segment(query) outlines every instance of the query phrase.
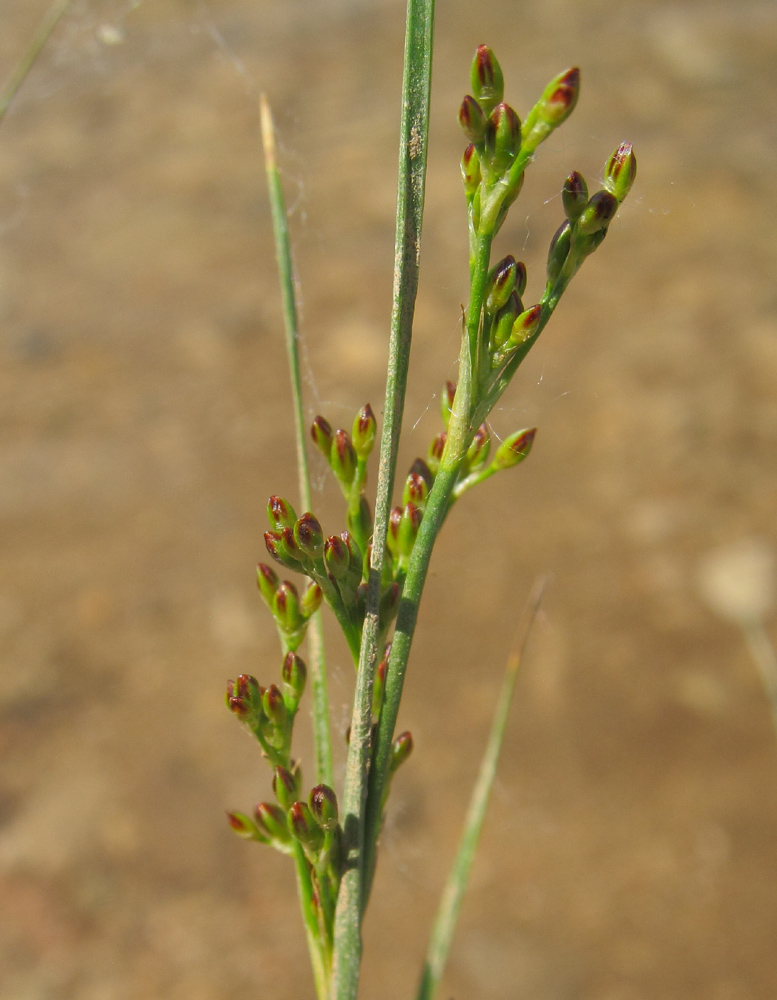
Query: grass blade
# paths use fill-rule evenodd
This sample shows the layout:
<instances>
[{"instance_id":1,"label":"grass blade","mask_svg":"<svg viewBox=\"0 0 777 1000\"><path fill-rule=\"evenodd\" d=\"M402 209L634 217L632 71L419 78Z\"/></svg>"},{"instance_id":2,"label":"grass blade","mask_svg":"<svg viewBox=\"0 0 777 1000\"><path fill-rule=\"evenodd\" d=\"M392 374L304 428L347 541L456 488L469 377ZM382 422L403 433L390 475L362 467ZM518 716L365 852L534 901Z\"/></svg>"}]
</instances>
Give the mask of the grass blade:
<instances>
[{"instance_id":1,"label":"grass blade","mask_svg":"<svg viewBox=\"0 0 777 1000\"><path fill-rule=\"evenodd\" d=\"M361 923L365 899L365 819L368 767L371 748L371 707L377 644L380 583L403 412L418 276L426 172L434 13L434 0L408 0L407 9L400 145L393 298L389 358L377 490L374 536L367 605L354 703L343 803L343 818L346 865L339 892L335 923L335 945L332 988L332 1000L356 1000L361 958Z\"/></svg>"},{"instance_id":2,"label":"grass blade","mask_svg":"<svg viewBox=\"0 0 777 1000\"><path fill-rule=\"evenodd\" d=\"M312 509L309 471L306 448L306 430L303 407L298 345L299 341L297 307L286 208L277 164L274 128L271 111L266 98L263 94L260 100L260 118L276 251L283 302L286 340L295 422L295 433L300 497L305 512ZM333 786L332 750L322 620L320 610L312 617L308 631L309 665L312 695L316 782Z\"/></svg>"},{"instance_id":3,"label":"grass blade","mask_svg":"<svg viewBox=\"0 0 777 1000\"><path fill-rule=\"evenodd\" d=\"M497 704L488 741L470 801L461 838L452 870L445 885L431 935L416 1000L433 1000L446 963L490 796L506 729L517 673L522 660L528 636L540 605L545 581L540 579L534 586L516 637L514 649L509 658Z\"/></svg>"},{"instance_id":4,"label":"grass blade","mask_svg":"<svg viewBox=\"0 0 777 1000\"><path fill-rule=\"evenodd\" d=\"M13 70L9 79L0 93L0 120L1 122L12 101L32 67L54 28L69 6L70 0L55 0L39 24L27 48Z\"/></svg>"}]
</instances>

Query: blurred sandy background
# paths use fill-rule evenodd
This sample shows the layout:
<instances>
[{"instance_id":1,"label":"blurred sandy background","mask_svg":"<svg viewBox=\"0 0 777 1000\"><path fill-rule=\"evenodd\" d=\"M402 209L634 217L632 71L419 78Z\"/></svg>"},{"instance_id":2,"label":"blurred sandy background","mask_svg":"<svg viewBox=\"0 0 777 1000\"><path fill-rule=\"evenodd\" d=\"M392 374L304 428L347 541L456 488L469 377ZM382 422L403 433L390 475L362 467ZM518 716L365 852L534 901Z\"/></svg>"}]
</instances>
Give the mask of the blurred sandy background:
<instances>
[{"instance_id":1,"label":"blurred sandy background","mask_svg":"<svg viewBox=\"0 0 777 1000\"><path fill-rule=\"evenodd\" d=\"M74 0L0 130L0 643L0 992L5 1000L296 1000L313 994L288 860L231 836L223 812L269 797L266 766L222 706L225 679L246 670L269 682L279 669L277 638L253 585L269 492L296 497L281 321L258 133L257 92L266 88L275 107L302 292L309 412L346 426L367 399L380 410L390 301L397 130L404 10L401 0L141 0ZM540 425L531 461L480 489L456 509L441 540L424 604L400 723L414 732L417 752L397 780L366 937L364 999L412 997L428 925L450 860L517 615L538 571L552 577L519 690L492 808L444 988L445 1000L770 1000L777 994L777 743L757 674L738 630L706 607L696 583L698 562L718 546L753 537L766 553L777 543L777 351L775 209L777 10L772 2L439 1L423 274L407 413L406 466L437 431L438 388L454 367L467 268L457 111L476 44L492 43L505 69L508 98L523 115L551 75L574 63L583 66L582 97L573 119L543 149L498 247L524 258L537 295L548 241L563 216L557 192L573 167L595 184L607 155L625 138L636 143L639 180L601 250L585 266L492 422L497 433ZM49 0L3 0L0 77L8 75ZM331 640L333 724L344 731L353 674L335 634ZM342 529L336 492L317 464L318 511L328 532Z\"/></svg>"}]
</instances>

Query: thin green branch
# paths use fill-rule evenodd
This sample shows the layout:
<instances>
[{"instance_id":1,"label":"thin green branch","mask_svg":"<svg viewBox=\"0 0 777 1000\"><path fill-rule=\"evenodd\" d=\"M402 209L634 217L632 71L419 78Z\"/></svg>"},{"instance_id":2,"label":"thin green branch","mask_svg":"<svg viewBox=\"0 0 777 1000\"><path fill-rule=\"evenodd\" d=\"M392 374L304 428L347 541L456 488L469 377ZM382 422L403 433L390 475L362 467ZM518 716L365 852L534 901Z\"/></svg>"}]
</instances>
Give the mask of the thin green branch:
<instances>
[{"instance_id":1,"label":"thin green branch","mask_svg":"<svg viewBox=\"0 0 777 1000\"><path fill-rule=\"evenodd\" d=\"M69 6L70 0L55 0L40 22L27 48L14 68L10 77L0 93L0 122L2 120L16 94L27 76L54 28Z\"/></svg>"},{"instance_id":2,"label":"thin green branch","mask_svg":"<svg viewBox=\"0 0 777 1000\"><path fill-rule=\"evenodd\" d=\"M304 509L309 512L312 507L309 471L305 442L306 438L300 373L298 321L286 208L276 158L273 120L267 99L263 94L260 100L261 127L275 241L283 303L287 350L294 410L299 492ZM308 631L309 665L311 680L316 782L333 786L332 750L322 621L320 612L316 612L311 619Z\"/></svg>"},{"instance_id":3,"label":"thin green branch","mask_svg":"<svg viewBox=\"0 0 777 1000\"><path fill-rule=\"evenodd\" d=\"M456 925L491 793L509 716L516 678L522 661L528 637L541 602L544 580L538 580L532 590L523 619L517 632L513 650L507 662L503 683L498 699L487 745L473 790L455 860L444 889L432 931L416 1000L433 1000L449 954Z\"/></svg>"},{"instance_id":4,"label":"thin green branch","mask_svg":"<svg viewBox=\"0 0 777 1000\"><path fill-rule=\"evenodd\" d=\"M361 957L361 927L365 896L365 822L368 771L371 749L371 714L375 664L378 652L380 586L405 396L419 264L426 171L433 40L434 0L408 0L407 9L400 140L394 281L390 345L367 606L356 685L343 802L343 819L345 868L341 882L335 918L335 938L331 997L335 1000L355 1000L358 991Z\"/></svg>"}]
</instances>

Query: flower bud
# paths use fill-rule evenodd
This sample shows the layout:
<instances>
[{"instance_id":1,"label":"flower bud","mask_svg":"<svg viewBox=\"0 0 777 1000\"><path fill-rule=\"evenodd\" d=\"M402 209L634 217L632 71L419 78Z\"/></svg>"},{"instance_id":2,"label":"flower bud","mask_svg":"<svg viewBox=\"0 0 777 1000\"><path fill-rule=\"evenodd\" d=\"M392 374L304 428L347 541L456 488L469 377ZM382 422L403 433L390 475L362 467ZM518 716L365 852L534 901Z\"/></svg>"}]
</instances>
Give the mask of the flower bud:
<instances>
[{"instance_id":1,"label":"flower bud","mask_svg":"<svg viewBox=\"0 0 777 1000\"><path fill-rule=\"evenodd\" d=\"M580 81L580 69L575 67L565 71L552 80L545 89L537 106L538 115L540 119L555 128L564 122L573 111L579 97Z\"/></svg>"},{"instance_id":2,"label":"flower bud","mask_svg":"<svg viewBox=\"0 0 777 1000\"><path fill-rule=\"evenodd\" d=\"M502 307L506 305L515 287L517 275L517 264L515 258L511 255L507 255L490 270L488 278L486 305L486 311L492 315L499 311Z\"/></svg>"},{"instance_id":3,"label":"flower bud","mask_svg":"<svg viewBox=\"0 0 777 1000\"><path fill-rule=\"evenodd\" d=\"M513 292L506 303L499 311L494 318L490 336L490 345L492 350L500 348L509 338L511 334L515 318L522 312L523 306L521 301L517 294Z\"/></svg>"},{"instance_id":4,"label":"flower bud","mask_svg":"<svg viewBox=\"0 0 777 1000\"><path fill-rule=\"evenodd\" d=\"M225 700L227 706L241 721L249 722L261 716L262 712L261 702L263 690L256 679L252 675L242 674L237 677L236 681L228 681Z\"/></svg>"},{"instance_id":5,"label":"flower bud","mask_svg":"<svg viewBox=\"0 0 777 1000\"><path fill-rule=\"evenodd\" d=\"M487 122L484 137L484 148L483 157L491 171L498 176L505 174L521 146L521 124L517 114L509 105L503 103L497 105L492 112Z\"/></svg>"},{"instance_id":6,"label":"flower bud","mask_svg":"<svg viewBox=\"0 0 777 1000\"><path fill-rule=\"evenodd\" d=\"M637 165L632 143L623 142L619 146L609 159L605 167L605 175L604 186L605 190L614 195L619 203L623 201L630 190L636 177Z\"/></svg>"},{"instance_id":7,"label":"flower bud","mask_svg":"<svg viewBox=\"0 0 777 1000\"><path fill-rule=\"evenodd\" d=\"M291 535L291 549L283 532L275 532L271 531L265 532L264 537L266 547L269 553L275 560L286 568L299 571L301 567L299 561L293 552L299 552L290 529L283 529Z\"/></svg>"},{"instance_id":8,"label":"flower bud","mask_svg":"<svg viewBox=\"0 0 777 1000\"><path fill-rule=\"evenodd\" d=\"M278 845L287 845L291 843L291 835L289 831L286 813L280 806L274 803L263 803L258 804L254 811L254 819L259 832L268 840Z\"/></svg>"},{"instance_id":9,"label":"flower bud","mask_svg":"<svg viewBox=\"0 0 777 1000\"><path fill-rule=\"evenodd\" d=\"M392 745L389 767L390 773L393 775L396 771L408 758L412 752L414 744L412 736L410 732L406 731L395 738Z\"/></svg>"},{"instance_id":10,"label":"flower bud","mask_svg":"<svg viewBox=\"0 0 777 1000\"><path fill-rule=\"evenodd\" d=\"M265 714L274 727L279 729L283 728L286 723L288 715L284 699L280 690L277 686L273 684L263 692L262 699L262 707Z\"/></svg>"},{"instance_id":11,"label":"flower bud","mask_svg":"<svg viewBox=\"0 0 777 1000\"><path fill-rule=\"evenodd\" d=\"M471 95L464 96L459 112L459 122L470 144L479 144L483 139L487 118L477 101Z\"/></svg>"},{"instance_id":12,"label":"flower bud","mask_svg":"<svg viewBox=\"0 0 777 1000\"><path fill-rule=\"evenodd\" d=\"M427 493L430 492L434 483L434 477L426 462L420 458L416 458L412 464L409 471L409 475L420 475L423 479L426 485Z\"/></svg>"},{"instance_id":13,"label":"flower bud","mask_svg":"<svg viewBox=\"0 0 777 1000\"><path fill-rule=\"evenodd\" d=\"M337 479L346 487L350 487L353 481L356 470L357 456L349 435L346 430L338 429L335 434L332 444L330 456L330 464Z\"/></svg>"},{"instance_id":14,"label":"flower bud","mask_svg":"<svg viewBox=\"0 0 777 1000\"><path fill-rule=\"evenodd\" d=\"M509 347L513 347L525 342L531 338L536 332L539 327L542 316L542 306L538 304L522 312L514 321L510 337Z\"/></svg>"},{"instance_id":15,"label":"flower bud","mask_svg":"<svg viewBox=\"0 0 777 1000\"><path fill-rule=\"evenodd\" d=\"M302 780L301 771L295 762L290 770L281 766L275 766L272 784L273 791L279 804L284 810L288 810L292 803L299 797Z\"/></svg>"},{"instance_id":16,"label":"flower bud","mask_svg":"<svg viewBox=\"0 0 777 1000\"><path fill-rule=\"evenodd\" d=\"M319 559L323 556L324 537L320 523L312 513L306 511L293 525L294 540L298 548L307 556L315 560Z\"/></svg>"},{"instance_id":17,"label":"flower bud","mask_svg":"<svg viewBox=\"0 0 777 1000\"><path fill-rule=\"evenodd\" d=\"M293 836L302 844L306 851L315 854L319 853L324 845L324 832L314 819L310 809L306 803L298 801L291 805L288 816L290 828Z\"/></svg>"},{"instance_id":18,"label":"flower bud","mask_svg":"<svg viewBox=\"0 0 777 1000\"><path fill-rule=\"evenodd\" d=\"M440 404L442 420L446 430L449 424L451 414L456 391L456 384L449 380L444 385L441 396Z\"/></svg>"},{"instance_id":19,"label":"flower bud","mask_svg":"<svg viewBox=\"0 0 777 1000\"><path fill-rule=\"evenodd\" d=\"M338 820L338 807L336 794L330 787L324 784L314 786L309 795L308 802L310 811L318 825L326 832L332 832L337 828Z\"/></svg>"},{"instance_id":20,"label":"flower bud","mask_svg":"<svg viewBox=\"0 0 777 1000\"><path fill-rule=\"evenodd\" d=\"M265 564L260 563L257 567L257 584L262 597L270 607L272 602L280 582L278 576L273 569Z\"/></svg>"},{"instance_id":21,"label":"flower bud","mask_svg":"<svg viewBox=\"0 0 777 1000\"><path fill-rule=\"evenodd\" d=\"M473 93L485 115L489 115L494 107L503 100L504 92L504 82L502 70L491 49L484 45L480 45L477 49L471 70L471 83Z\"/></svg>"},{"instance_id":22,"label":"flower bud","mask_svg":"<svg viewBox=\"0 0 777 1000\"><path fill-rule=\"evenodd\" d=\"M547 279L550 284L554 283L558 278L571 248L571 227L569 221L565 221L556 232L550 244L546 268L547 272Z\"/></svg>"},{"instance_id":23,"label":"flower bud","mask_svg":"<svg viewBox=\"0 0 777 1000\"><path fill-rule=\"evenodd\" d=\"M226 815L231 828L239 837L246 839L267 842L267 839L261 834L256 825L249 817L241 813L227 811Z\"/></svg>"},{"instance_id":24,"label":"flower bud","mask_svg":"<svg viewBox=\"0 0 777 1000\"><path fill-rule=\"evenodd\" d=\"M467 458L470 468L475 470L484 465L487 460L490 451L491 441L489 432L485 423L478 428L468 449L467 454Z\"/></svg>"},{"instance_id":25,"label":"flower bud","mask_svg":"<svg viewBox=\"0 0 777 1000\"><path fill-rule=\"evenodd\" d=\"M514 291L519 297L523 296L526 288L528 275L526 265L521 261L516 261L516 275Z\"/></svg>"},{"instance_id":26,"label":"flower bud","mask_svg":"<svg viewBox=\"0 0 777 1000\"><path fill-rule=\"evenodd\" d=\"M359 412L355 418L352 430L353 445L358 457L365 460L372 451L375 442L377 430L376 419L370 405L366 404Z\"/></svg>"},{"instance_id":27,"label":"flower bud","mask_svg":"<svg viewBox=\"0 0 777 1000\"><path fill-rule=\"evenodd\" d=\"M383 657L376 668L373 688L372 709L372 721L373 725L377 725L382 707L385 693L385 687L391 647L390 642L385 649Z\"/></svg>"},{"instance_id":28,"label":"flower bud","mask_svg":"<svg viewBox=\"0 0 777 1000\"><path fill-rule=\"evenodd\" d=\"M402 519L403 507L397 506L390 510L387 533L387 546L391 554L395 558L399 556L399 532Z\"/></svg>"},{"instance_id":29,"label":"flower bud","mask_svg":"<svg viewBox=\"0 0 777 1000\"><path fill-rule=\"evenodd\" d=\"M339 536L332 536L327 538L324 544L324 559L325 565L330 576L337 581L343 579L348 572L349 564L349 554L347 546Z\"/></svg>"},{"instance_id":30,"label":"flower bud","mask_svg":"<svg viewBox=\"0 0 777 1000\"><path fill-rule=\"evenodd\" d=\"M424 513L414 503L407 503L402 510L396 536L397 548L400 555L410 557Z\"/></svg>"},{"instance_id":31,"label":"flower bud","mask_svg":"<svg viewBox=\"0 0 777 1000\"><path fill-rule=\"evenodd\" d=\"M284 659L282 669L282 676L284 687L284 699L289 710L295 711L302 697L305 687L307 675L307 669L303 659L293 652L288 652Z\"/></svg>"},{"instance_id":32,"label":"flower bud","mask_svg":"<svg viewBox=\"0 0 777 1000\"><path fill-rule=\"evenodd\" d=\"M333 438L333 434L331 426L325 418L321 416L317 416L314 420L311 429L311 435L313 440L328 462L330 461L331 449Z\"/></svg>"},{"instance_id":33,"label":"flower bud","mask_svg":"<svg viewBox=\"0 0 777 1000\"><path fill-rule=\"evenodd\" d=\"M293 527L296 517L294 509L290 503L284 499L278 496L271 496L268 501L267 509L267 513L270 524L275 531L281 531L285 527Z\"/></svg>"},{"instance_id":34,"label":"flower bud","mask_svg":"<svg viewBox=\"0 0 777 1000\"><path fill-rule=\"evenodd\" d=\"M307 620L320 608L323 598L323 592L320 587L315 581L311 581L307 586L301 597L300 606L302 617Z\"/></svg>"},{"instance_id":35,"label":"flower bud","mask_svg":"<svg viewBox=\"0 0 777 1000\"><path fill-rule=\"evenodd\" d=\"M358 509L354 512L349 510L346 518L349 531L351 535L364 541L372 534L373 527L372 516L368 501L363 494L359 499L359 504Z\"/></svg>"},{"instance_id":36,"label":"flower bud","mask_svg":"<svg viewBox=\"0 0 777 1000\"><path fill-rule=\"evenodd\" d=\"M404 486L402 499L404 504L411 502L422 510L424 509L429 492L429 488L425 479L422 475L416 472L411 472L408 476Z\"/></svg>"},{"instance_id":37,"label":"flower bud","mask_svg":"<svg viewBox=\"0 0 777 1000\"><path fill-rule=\"evenodd\" d=\"M590 236L608 227L618 208L618 200L615 195L605 190L600 190L593 195L580 217L577 224L578 230L582 235Z\"/></svg>"},{"instance_id":38,"label":"flower bud","mask_svg":"<svg viewBox=\"0 0 777 1000\"><path fill-rule=\"evenodd\" d=\"M537 428L533 428L516 432L503 441L497 450L492 463L493 467L498 470L510 468L522 462L529 455L536 433Z\"/></svg>"},{"instance_id":39,"label":"flower bud","mask_svg":"<svg viewBox=\"0 0 777 1000\"><path fill-rule=\"evenodd\" d=\"M439 469L447 438L446 432L440 432L431 443L428 454L428 466L431 472L436 475Z\"/></svg>"},{"instance_id":40,"label":"flower bud","mask_svg":"<svg viewBox=\"0 0 777 1000\"><path fill-rule=\"evenodd\" d=\"M365 560L361 549L349 531L341 532L341 538L348 550L349 554L349 569L346 584L355 590L365 574Z\"/></svg>"},{"instance_id":41,"label":"flower bud","mask_svg":"<svg viewBox=\"0 0 777 1000\"><path fill-rule=\"evenodd\" d=\"M272 612L280 628L287 633L295 633L304 624L300 612L299 594L293 583L284 580L279 586L273 599Z\"/></svg>"},{"instance_id":42,"label":"flower bud","mask_svg":"<svg viewBox=\"0 0 777 1000\"><path fill-rule=\"evenodd\" d=\"M571 223L577 220L585 208L588 201L588 189L584 178L579 172L573 171L566 179L562 192L562 204L567 218Z\"/></svg>"},{"instance_id":43,"label":"flower bud","mask_svg":"<svg viewBox=\"0 0 777 1000\"><path fill-rule=\"evenodd\" d=\"M468 198L472 197L480 184L481 180L481 172L479 155L474 144L471 144L466 147L461 160L461 172L465 193Z\"/></svg>"}]
</instances>

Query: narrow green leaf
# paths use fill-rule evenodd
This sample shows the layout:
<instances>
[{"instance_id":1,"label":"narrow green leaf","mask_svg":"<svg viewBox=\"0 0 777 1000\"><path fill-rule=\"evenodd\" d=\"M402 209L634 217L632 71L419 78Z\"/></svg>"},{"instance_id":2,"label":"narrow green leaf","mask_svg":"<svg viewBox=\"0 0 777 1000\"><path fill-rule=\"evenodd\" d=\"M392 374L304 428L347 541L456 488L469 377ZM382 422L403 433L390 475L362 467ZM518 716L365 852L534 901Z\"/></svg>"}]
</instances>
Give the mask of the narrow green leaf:
<instances>
[{"instance_id":1,"label":"narrow green leaf","mask_svg":"<svg viewBox=\"0 0 777 1000\"><path fill-rule=\"evenodd\" d=\"M32 67L54 28L69 6L70 0L55 0L40 22L27 48L14 68L9 79L0 93L0 120L1 122L12 101Z\"/></svg>"},{"instance_id":2,"label":"narrow green leaf","mask_svg":"<svg viewBox=\"0 0 777 1000\"><path fill-rule=\"evenodd\" d=\"M345 869L341 882L335 918L335 938L331 995L334 1000L356 1000L361 962L361 924L365 899L365 820L368 770L371 748L371 711L378 638L380 585L405 395L420 256L420 243L425 189L434 15L434 0L408 0L407 9L400 145L393 301L386 392L377 491L374 537L367 604L355 693L343 804Z\"/></svg>"},{"instance_id":3,"label":"narrow green leaf","mask_svg":"<svg viewBox=\"0 0 777 1000\"><path fill-rule=\"evenodd\" d=\"M263 94L260 103L261 125L276 251L283 302L287 351L293 400L300 499L305 511L310 511L312 506L301 383L298 343L299 339L294 279L286 210L276 156L274 127L270 108L266 98ZM311 617L308 633L310 684L312 694L316 784L333 785L331 736L322 622L320 611Z\"/></svg>"},{"instance_id":4,"label":"narrow green leaf","mask_svg":"<svg viewBox=\"0 0 777 1000\"><path fill-rule=\"evenodd\" d=\"M515 682L531 627L538 611L544 587L544 580L539 580L534 587L516 637L514 649L508 660L501 690L498 699L487 746L480 767L469 805L461 838L452 869L444 888L432 931L416 1000L433 1000L446 963L491 793L508 720Z\"/></svg>"}]
</instances>

